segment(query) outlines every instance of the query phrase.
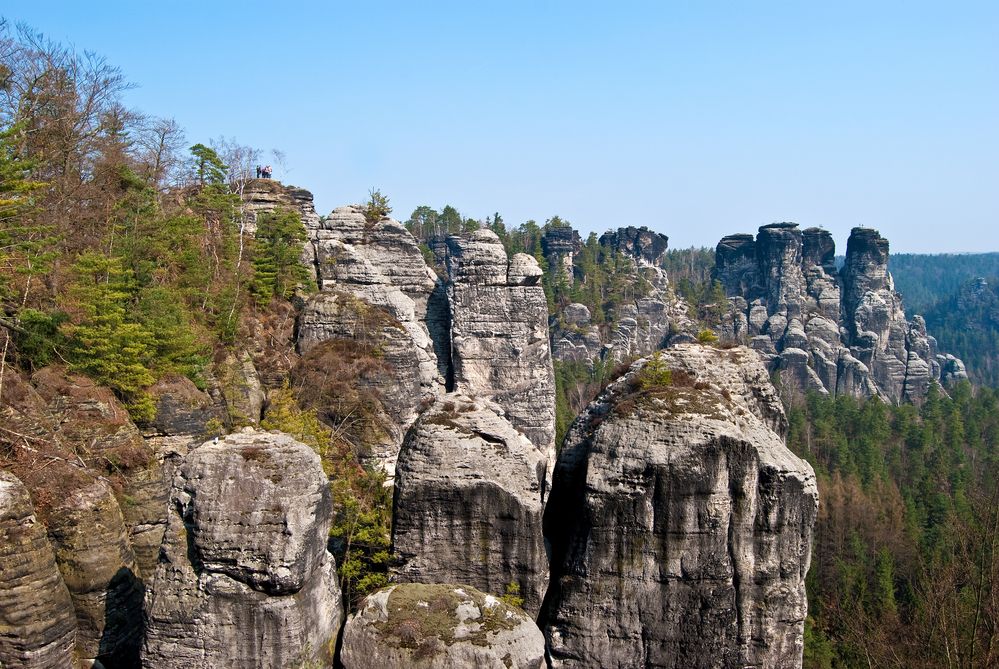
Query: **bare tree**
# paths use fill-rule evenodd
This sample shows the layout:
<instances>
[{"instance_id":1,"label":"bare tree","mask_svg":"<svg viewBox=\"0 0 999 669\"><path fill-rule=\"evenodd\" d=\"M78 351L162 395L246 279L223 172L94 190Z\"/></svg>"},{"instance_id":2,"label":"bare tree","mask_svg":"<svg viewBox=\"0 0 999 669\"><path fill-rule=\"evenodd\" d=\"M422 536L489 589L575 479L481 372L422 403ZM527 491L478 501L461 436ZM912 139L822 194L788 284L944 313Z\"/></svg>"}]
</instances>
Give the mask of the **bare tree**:
<instances>
[{"instance_id":1,"label":"bare tree","mask_svg":"<svg viewBox=\"0 0 999 669\"><path fill-rule=\"evenodd\" d=\"M183 163L183 150L186 144L184 132L174 119L150 118L144 123L137 134L136 143L138 159L143 166L147 180L162 189L179 183L182 178L181 171Z\"/></svg>"}]
</instances>

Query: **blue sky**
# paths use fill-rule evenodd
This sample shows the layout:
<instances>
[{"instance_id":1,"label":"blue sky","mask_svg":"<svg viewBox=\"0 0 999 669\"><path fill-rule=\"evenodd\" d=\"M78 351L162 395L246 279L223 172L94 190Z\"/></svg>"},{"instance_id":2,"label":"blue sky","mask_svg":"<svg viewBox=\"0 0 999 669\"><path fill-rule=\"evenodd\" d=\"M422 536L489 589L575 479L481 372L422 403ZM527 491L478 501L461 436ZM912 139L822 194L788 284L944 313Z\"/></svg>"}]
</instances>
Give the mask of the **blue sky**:
<instances>
[{"instance_id":1,"label":"blue sky","mask_svg":"<svg viewBox=\"0 0 999 669\"><path fill-rule=\"evenodd\" d=\"M831 229L842 252L849 229L858 223L880 229L897 252L999 251L999 3L841 2L315 2L7 2L0 15L29 24L55 39L103 54L139 86L127 94L131 105L147 113L176 118L192 143L223 135L262 149L279 148L287 154L287 170L274 176L314 191L320 212L363 199L372 186L388 194L400 220L419 204L450 205L478 219L499 210L509 225L558 214L585 232L630 224L647 226L670 235L671 246L714 245L721 236L783 219Z\"/></svg>"}]
</instances>

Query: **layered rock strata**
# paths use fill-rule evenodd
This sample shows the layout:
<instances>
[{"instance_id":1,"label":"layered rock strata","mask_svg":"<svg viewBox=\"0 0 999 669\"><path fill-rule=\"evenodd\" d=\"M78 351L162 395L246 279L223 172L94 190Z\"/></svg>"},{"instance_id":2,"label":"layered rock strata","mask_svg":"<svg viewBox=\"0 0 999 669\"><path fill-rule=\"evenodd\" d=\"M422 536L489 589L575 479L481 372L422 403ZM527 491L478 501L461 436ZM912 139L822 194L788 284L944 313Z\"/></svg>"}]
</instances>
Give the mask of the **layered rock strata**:
<instances>
[{"instance_id":1,"label":"layered rock strata","mask_svg":"<svg viewBox=\"0 0 999 669\"><path fill-rule=\"evenodd\" d=\"M743 347L726 351L685 344L664 351L656 362L639 361L625 377L611 385L573 424L560 454L546 516L546 533L553 546L552 584L542 617L554 666L651 667L690 668L801 667L806 603L804 582L810 559L811 533L818 505L813 470L784 447L782 436L786 423L780 401L755 353Z\"/></svg>"},{"instance_id":2,"label":"layered rock strata","mask_svg":"<svg viewBox=\"0 0 999 669\"><path fill-rule=\"evenodd\" d=\"M571 226L566 225L561 227L554 227L546 231L541 238L542 252L549 266L553 271L558 268L566 282L571 286L574 281L574 256L582 249L582 241L578 233Z\"/></svg>"},{"instance_id":3,"label":"layered rock strata","mask_svg":"<svg viewBox=\"0 0 999 669\"><path fill-rule=\"evenodd\" d=\"M414 584L393 585L368 596L357 613L350 617L345 627L341 658L344 669L407 669L414 667L429 669L456 669L470 667L497 669L542 669L545 665L543 636L533 621L522 611L466 585L432 584Z\"/></svg>"},{"instance_id":4,"label":"layered rock strata","mask_svg":"<svg viewBox=\"0 0 999 669\"><path fill-rule=\"evenodd\" d=\"M332 516L332 497L318 456L310 448L285 435L248 431L192 449L177 472L171 492L169 518L155 580L156 586L146 601L146 638L142 654L143 665L165 668L281 668L329 658L342 618L342 603L333 560L326 547Z\"/></svg>"},{"instance_id":5,"label":"layered rock strata","mask_svg":"<svg viewBox=\"0 0 999 669\"><path fill-rule=\"evenodd\" d=\"M447 296L450 309L451 359L455 389L473 397L483 398L500 405L512 425L526 435L536 447L553 452L555 436L555 381L548 338L547 303L541 282L542 271L533 257L519 252L509 259L496 233L485 229L448 238L446 263L448 275Z\"/></svg>"},{"instance_id":6,"label":"layered rock strata","mask_svg":"<svg viewBox=\"0 0 999 669\"><path fill-rule=\"evenodd\" d=\"M46 535L45 527L37 520L27 490L17 478L0 470L0 666L12 669L67 669L73 666L76 626L72 600L56 563L54 553Z\"/></svg>"},{"instance_id":7,"label":"layered rock strata","mask_svg":"<svg viewBox=\"0 0 999 669\"><path fill-rule=\"evenodd\" d=\"M827 231L815 228L801 230L794 223L777 223L761 227L756 238L745 234L727 236L717 245L714 278L723 284L732 307L721 325L725 339L746 342L759 351L772 371L779 372L783 383L800 391L876 396L890 402L920 401L932 380L959 378L962 365L955 357L937 352L936 340L927 334L922 318L907 319L887 268L888 242L874 230L856 227L850 235L844 268L836 270L834 242Z\"/></svg>"},{"instance_id":8,"label":"layered rock strata","mask_svg":"<svg viewBox=\"0 0 999 669\"><path fill-rule=\"evenodd\" d=\"M454 393L439 400L412 426L400 453L396 474L393 516L393 550L400 562L396 578L414 582L450 582L468 584L483 591L500 595L515 586L526 610L536 616L548 585L548 562L542 529L548 456L485 404Z\"/></svg>"},{"instance_id":9,"label":"layered rock strata","mask_svg":"<svg viewBox=\"0 0 999 669\"><path fill-rule=\"evenodd\" d=\"M142 639L142 610L144 587L123 515L110 486L102 480L96 480L90 485L73 492L55 507L48 520L48 530L58 564L70 593L77 620L77 655L89 663L99 658L118 666L130 666L137 658Z\"/></svg>"}]
</instances>

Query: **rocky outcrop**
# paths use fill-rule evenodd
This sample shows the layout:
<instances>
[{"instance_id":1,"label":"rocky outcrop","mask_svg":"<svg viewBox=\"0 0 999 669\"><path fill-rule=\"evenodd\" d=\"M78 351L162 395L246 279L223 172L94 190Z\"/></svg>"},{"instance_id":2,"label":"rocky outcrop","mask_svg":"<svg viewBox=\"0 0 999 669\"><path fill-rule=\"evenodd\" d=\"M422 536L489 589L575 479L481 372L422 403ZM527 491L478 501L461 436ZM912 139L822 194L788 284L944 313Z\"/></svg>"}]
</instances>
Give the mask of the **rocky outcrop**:
<instances>
[{"instance_id":1,"label":"rocky outcrop","mask_svg":"<svg viewBox=\"0 0 999 669\"><path fill-rule=\"evenodd\" d=\"M607 316L607 323L602 325L592 322L589 308L582 304L574 303L563 308L559 318L553 319L551 335L553 357L559 361L592 363L602 360L616 362L630 360L691 336L697 329L688 315L688 305L678 297L661 265L668 246L668 238L647 228L627 227L605 233L599 238L603 253L614 253L625 259L625 266L618 269L621 281L635 286L632 298L617 305Z\"/></svg>"},{"instance_id":2,"label":"rocky outcrop","mask_svg":"<svg viewBox=\"0 0 999 669\"><path fill-rule=\"evenodd\" d=\"M536 616L548 584L548 560L541 526L545 495L547 456L494 411L482 403L451 393L427 410L410 431L400 453L396 475L393 517L393 550L400 563L396 576L403 581L463 583L500 596L516 585L526 611Z\"/></svg>"},{"instance_id":3,"label":"rocky outcrop","mask_svg":"<svg viewBox=\"0 0 999 669\"><path fill-rule=\"evenodd\" d=\"M497 669L542 669L545 665L543 636L533 621L522 611L466 585L427 584L404 584L389 587L367 596L357 614L350 617L345 627L341 658L344 669L455 669L469 667Z\"/></svg>"},{"instance_id":4,"label":"rocky outcrop","mask_svg":"<svg viewBox=\"0 0 999 669\"><path fill-rule=\"evenodd\" d=\"M318 225L319 217L315 210L312 193L307 190L293 186L286 186L273 179L251 179L244 184L240 193L246 220L247 231L251 234L255 232L257 219L261 213L276 211L280 209L288 209L298 212L307 228Z\"/></svg>"},{"instance_id":5,"label":"rocky outcrop","mask_svg":"<svg viewBox=\"0 0 999 669\"><path fill-rule=\"evenodd\" d=\"M22 483L11 474L0 471L0 666L16 669L66 669L72 666L76 632L76 621L69 592L57 567L53 550L46 536L45 527L37 520L27 491Z\"/></svg>"},{"instance_id":6,"label":"rocky outcrop","mask_svg":"<svg viewBox=\"0 0 999 669\"><path fill-rule=\"evenodd\" d=\"M146 600L146 639L142 654L143 665L164 668L255 667L282 668L329 656L343 616L333 557L325 549L333 511L331 495L319 458L310 448L282 434L248 431L199 446L188 454L174 479L170 500L170 514L153 589Z\"/></svg>"},{"instance_id":7,"label":"rocky outcrop","mask_svg":"<svg viewBox=\"0 0 999 669\"><path fill-rule=\"evenodd\" d=\"M553 227L545 231L541 238L542 252L549 266L553 271L557 268L561 268L561 273L568 284L572 285L574 278L574 269L573 265L574 257L582 248L582 241L578 233L568 225Z\"/></svg>"},{"instance_id":8,"label":"rocky outcrop","mask_svg":"<svg viewBox=\"0 0 999 669\"><path fill-rule=\"evenodd\" d=\"M804 583L810 557L811 533L817 509L816 482L810 466L789 452L781 439L786 423L780 401L755 353L745 348L722 350L685 344L664 351L655 362L639 361L625 377L609 386L572 426L560 454L546 516L546 533L552 544L552 585L542 618L554 666L651 667L801 667L806 603Z\"/></svg>"},{"instance_id":9,"label":"rocky outcrop","mask_svg":"<svg viewBox=\"0 0 999 669\"><path fill-rule=\"evenodd\" d=\"M600 238L600 244L631 257L644 264L655 265L659 264L668 248L668 236L650 230L644 226L640 227L628 226L604 233Z\"/></svg>"},{"instance_id":10,"label":"rocky outcrop","mask_svg":"<svg viewBox=\"0 0 999 669\"><path fill-rule=\"evenodd\" d=\"M937 353L935 340L927 334L921 317L908 322L887 268L888 242L874 230L855 227L848 242L845 266L838 272L835 266L835 245L829 232L815 228L800 230L795 223L777 223L761 227L756 238L745 234L727 236L717 245L714 278L723 285L732 307L721 324L723 339L746 342L759 351L771 370L779 373L783 384L800 392L845 393L860 396L876 395L889 402L920 401L933 379L949 381L960 376L960 361Z\"/></svg>"},{"instance_id":11,"label":"rocky outcrop","mask_svg":"<svg viewBox=\"0 0 999 669\"><path fill-rule=\"evenodd\" d=\"M451 350L454 388L470 396L490 400L502 408L511 424L526 435L536 447L553 452L555 436L555 383L548 338L547 303L541 283L541 270L534 258L525 254L516 254L509 259L497 235L491 231L483 229L471 233L449 237L447 241L447 296L450 309Z\"/></svg>"},{"instance_id":12,"label":"rocky outcrop","mask_svg":"<svg viewBox=\"0 0 999 669\"><path fill-rule=\"evenodd\" d=\"M128 666L137 659L142 630L141 622L144 588L123 515L110 486L102 480L96 480L89 486L76 490L55 506L48 520L48 530L58 564L72 599L77 621L77 655L89 662L100 658L113 664Z\"/></svg>"},{"instance_id":13,"label":"rocky outcrop","mask_svg":"<svg viewBox=\"0 0 999 669\"><path fill-rule=\"evenodd\" d=\"M362 207L353 205L336 209L320 224L310 229L321 292L308 299L299 321L298 346L300 353L305 353L317 343L331 339L356 337L361 328L369 328L364 336L374 336L384 342L386 358L400 382L391 389L393 410L397 418L396 435L376 458L390 472L404 432L415 421L421 402L443 390L449 350L447 340L449 315L440 284L425 262L415 239L400 223L387 217L375 222L367 222ZM352 304L342 297L330 297L331 292L354 298ZM368 312L373 318L365 319L365 304L375 310Z\"/></svg>"}]
</instances>

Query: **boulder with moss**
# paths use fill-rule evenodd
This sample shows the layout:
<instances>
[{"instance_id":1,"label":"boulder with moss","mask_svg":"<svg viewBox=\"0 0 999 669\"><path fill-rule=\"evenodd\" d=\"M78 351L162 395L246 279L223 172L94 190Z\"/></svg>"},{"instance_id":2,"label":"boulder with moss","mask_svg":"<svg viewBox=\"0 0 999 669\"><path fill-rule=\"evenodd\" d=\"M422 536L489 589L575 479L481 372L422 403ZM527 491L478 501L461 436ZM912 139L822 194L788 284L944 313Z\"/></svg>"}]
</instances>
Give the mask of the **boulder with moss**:
<instances>
[{"instance_id":1,"label":"boulder with moss","mask_svg":"<svg viewBox=\"0 0 999 669\"><path fill-rule=\"evenodd\" d=\"M781 404L755 352L745 348L723 350L685 343L634 365L627 375L609 386L574 423L561 450L545 518L546 534L552 545L552 585L542 618L554 666L650 667L683 668L801 667L806 606L805 582L818 499L813 469L786 449L782 438L787 425Z\"/></svg>"},{"instance_id":2,"label":"boulder with moss","mask_svg":"<svg viewBox=\"0 0 999 669\"><path fill-rule=\"evenodd\" d=\"M399 562L398 577L409 582L464 582L486 592L502 595L509 590L518 590L525 610L536 616L548 584L547 557L542 527L548 457L491 407L459 394L448 394L425 412L410 431L401 451L397 469L393 515L393 549Z\"/></svg>"},{"instance_id":3,"label":"boulder with moss","mask_svg":"<svg viewBox=\"0 0 999 669\"><path fill-rule=\"evenodd\" d=\"M544 665L544 637L532 619L522 611L497 598L465 585L411 583L391 586L367 597L356 614L349 618L344 630L341 660L345 669L455 669L469 667L504 669L541 669Z\"/></svg>"},{"instance_id":4,"label":"boulder with moss","mask_svg":"<svg viewBox=\"0 0 999 669\"><path fill-rule=\"evenodd\" d=\"M155 580L156 587L146 599L146 639L142 654L144 665L167 669L220 667L277 669L330 658L342 618L342 603L333 557L327 550L327 537L332 517L332 497L318 455L307 446L283 434L245 431L216 442L208 442L190 452L176 474L171 493L169 518Z\"/></svg>"}]
</instances>

